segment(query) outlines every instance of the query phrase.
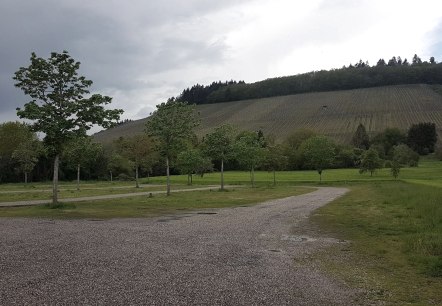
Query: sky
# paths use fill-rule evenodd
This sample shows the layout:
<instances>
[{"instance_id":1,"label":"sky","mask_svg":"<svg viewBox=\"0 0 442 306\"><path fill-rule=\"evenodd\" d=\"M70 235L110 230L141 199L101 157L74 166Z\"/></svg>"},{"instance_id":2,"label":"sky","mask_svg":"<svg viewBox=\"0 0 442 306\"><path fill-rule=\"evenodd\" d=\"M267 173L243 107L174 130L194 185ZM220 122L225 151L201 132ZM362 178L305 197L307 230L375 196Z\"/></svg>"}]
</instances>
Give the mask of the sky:
<instances>
[{"instance_id":1,"label":"sky","mask_svg":"<svg viewBox=\"0 0 442 306\"><path fill-rule=\"evenodd\" d=\"M182 90L197 83L207 85L214 81L241 80L249 83L269 78L296 74L317 70L337 68L362 60L374 65L380 57L387 60L396 55L409 60L417 53L424 61L433 55L439 63L442 59L442 0L399 1L393 0L226 0L220 1L198 0L93 0L0 0L0 122L19 120L15 110L31 100L14 86L13 75L19 68L29 66L31 52L35 52L39 57L48 58L52 52L67 50L74 59L81 62L79 74L93 81L91 92L114 97L111 107L124 109L123 119L140 119L148 116L158 104L180 94Z\"/></svg>"}]
</instances>

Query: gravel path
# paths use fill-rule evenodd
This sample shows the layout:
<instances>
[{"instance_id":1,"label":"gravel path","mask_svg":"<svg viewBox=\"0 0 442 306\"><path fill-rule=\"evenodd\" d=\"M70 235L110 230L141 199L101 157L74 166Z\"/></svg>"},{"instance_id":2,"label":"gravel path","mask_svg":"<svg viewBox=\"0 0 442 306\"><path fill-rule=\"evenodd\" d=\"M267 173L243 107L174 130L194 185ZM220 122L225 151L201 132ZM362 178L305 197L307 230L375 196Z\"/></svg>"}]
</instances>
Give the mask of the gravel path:
<instances>
[{"instance_id":1,"label":"gravel path","mask_svg":"<svg viewBox=\"0 0 442 306\"><path fill-rule=\"evenodd\" d=\"M344 194L348 190L341 188L321 188L311 193L263 203L255 206L199 211L187 214L174 215L145 219L82 220L0 219L0 305L43 305L276 305L354 305L354 299L358 293L321 272L315 263L307 259L320 250L337 243L344 243L331 238L318 236L308 225L308 217L311 211ZM310 228L306 237L306 228Z\"/></svg>"}]
</instances>

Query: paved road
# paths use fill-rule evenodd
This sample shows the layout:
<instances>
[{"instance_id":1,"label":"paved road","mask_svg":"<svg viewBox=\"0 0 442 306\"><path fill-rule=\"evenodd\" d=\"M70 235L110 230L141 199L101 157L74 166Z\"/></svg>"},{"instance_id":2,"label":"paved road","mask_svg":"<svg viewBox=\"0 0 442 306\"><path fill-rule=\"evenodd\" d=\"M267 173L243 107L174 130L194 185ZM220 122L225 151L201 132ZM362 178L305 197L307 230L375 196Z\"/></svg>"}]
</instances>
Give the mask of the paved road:
<instances>
[{"instance_id":1,"label":"paved road","mask_svg":"<svg viewBox=\"0 0 442 306\"><path fill-rule=\"evenodd\" d=\"M344 243L331 238L318 236L308 225L308 217L311 211L344 194L348 190L341 188L323 188L307 194L268 202L254 206L202 211L179 215L173 215L147 219L77 220L0 219L0 304L91 305L353 305L357 293L340 282L322 273L315 262L307 259L314 253L336 243Z\"/></svg>"},{"instance_id":2,"label":"paved road","mask_svg":"<svg viewBox=\"0 0 442 306\"><path fill-rule=\"evenodd\" d=\"M143 191L145 192L124 193L118 194L114 194L91 196L84 197L66 198L59 198L57 202L68 203L73 202L90 201L112 199L121 198L125 198L137 196L147 196L150 194L165 194L167 191ZM50 198L45 200L30 200L18 201L4 202L0 202L0 207L8 207L29 206L46 204L51 202ZM216 189L218 186L208 186L206 187L191 188L185 189L181 189L171 190L172 193L181 192Z\"/></svg>"}]
</instances>

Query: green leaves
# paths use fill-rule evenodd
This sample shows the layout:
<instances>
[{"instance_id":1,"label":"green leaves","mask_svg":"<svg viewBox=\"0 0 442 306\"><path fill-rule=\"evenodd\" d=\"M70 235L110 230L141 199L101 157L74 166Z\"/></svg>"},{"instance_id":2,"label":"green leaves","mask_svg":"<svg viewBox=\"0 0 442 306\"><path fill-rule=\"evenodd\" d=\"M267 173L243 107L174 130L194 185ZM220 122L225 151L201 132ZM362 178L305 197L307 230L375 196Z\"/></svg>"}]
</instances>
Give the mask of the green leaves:
<instances>
[{"instance_id":1,"label":"green leaves","mask_svg":"<svg viewBox=\"0 0 442 306\"><path fill-rule=\"evenodd\" d=\"M148 135L153 137L158 141L161 151L168 157L172 156L182 149L186 141L190 140L194 135L193 128L199 125L200 121L196 116L195 108L185 102L169 101L168 103L164 103L157 105L157 109L149 118L146 124L146 132Z\"/></svg>"},{"instance_id":2,"label":"green leaves","mask_svg":"<svg viewBox=\"0 0 442 306\"><path fill-rule=\"evenodd\" d=\"M123 111L119 109L111 110L106 110L103 106L111 102L111 97L95 94L88 98L83 97L89 93L92 81L78 75L77 71L80 67L80 63L71 58L66 50L61 53L52 52L50 58L46 59L41 58L32 53L29 66L20 68L15 74L13 79L18 82L14 85L23 90L25 94L30 96L32 100L25 104L23 108L17 108L17 116L34 121L33 130L45 133L45 144L54 152L59 153L64 143L72 138L85 135L87 131L94 125L98 125L108 128L117 120Z\"/></svg>"}]
</instances>

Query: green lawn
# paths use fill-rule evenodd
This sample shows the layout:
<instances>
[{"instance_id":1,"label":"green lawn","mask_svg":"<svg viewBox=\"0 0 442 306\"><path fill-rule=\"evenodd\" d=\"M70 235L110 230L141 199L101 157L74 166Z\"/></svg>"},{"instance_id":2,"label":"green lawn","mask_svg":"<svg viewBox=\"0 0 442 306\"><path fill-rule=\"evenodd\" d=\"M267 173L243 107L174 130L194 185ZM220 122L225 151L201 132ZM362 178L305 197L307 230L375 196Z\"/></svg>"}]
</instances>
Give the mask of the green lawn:
<instances>
[{"instance_id":1,"label":"green lawn","mask_svg":"<svg viewBox=\"0 0 442 306\"><path fill-rule=\"evenodd\" d=\"M352 241L350 247L338 248L333 251L350 257L343 261L329 260L335 256L324 256L323 261L332 272L340 275L353 285L370 289L371 298L387 301L387 305L442 305L442 187L396 181L354 185L350 193L328 205L316 211L313 220L332 235Z\"/></svg>"},{"instance_id":2,"label":"green lawn","mask_svg":"<svg viewBox=\"0 0 442 306\"><path fill-rule=\"evenodd\" d=\"M40 206L16 207L0 208L0 217L36 217L59 218L101 218L138 217L147 217L164 214L177 213L200 209L230 207L242 205L250 205L271 199L287 197L288 196L297 195L311 191L311 189L307 188L288 186L280 186L276 187L266 187L250 188L246 187L236 188L230 188L226 191L222 192L215 188L211 190L174 193L168 197L164 195L154 195L153 197L141 196L119 199L105 200L86 202L80 202L73 204L64 204L57 208L53 209L46 205Z\"/></svg>"}]
</instances>

